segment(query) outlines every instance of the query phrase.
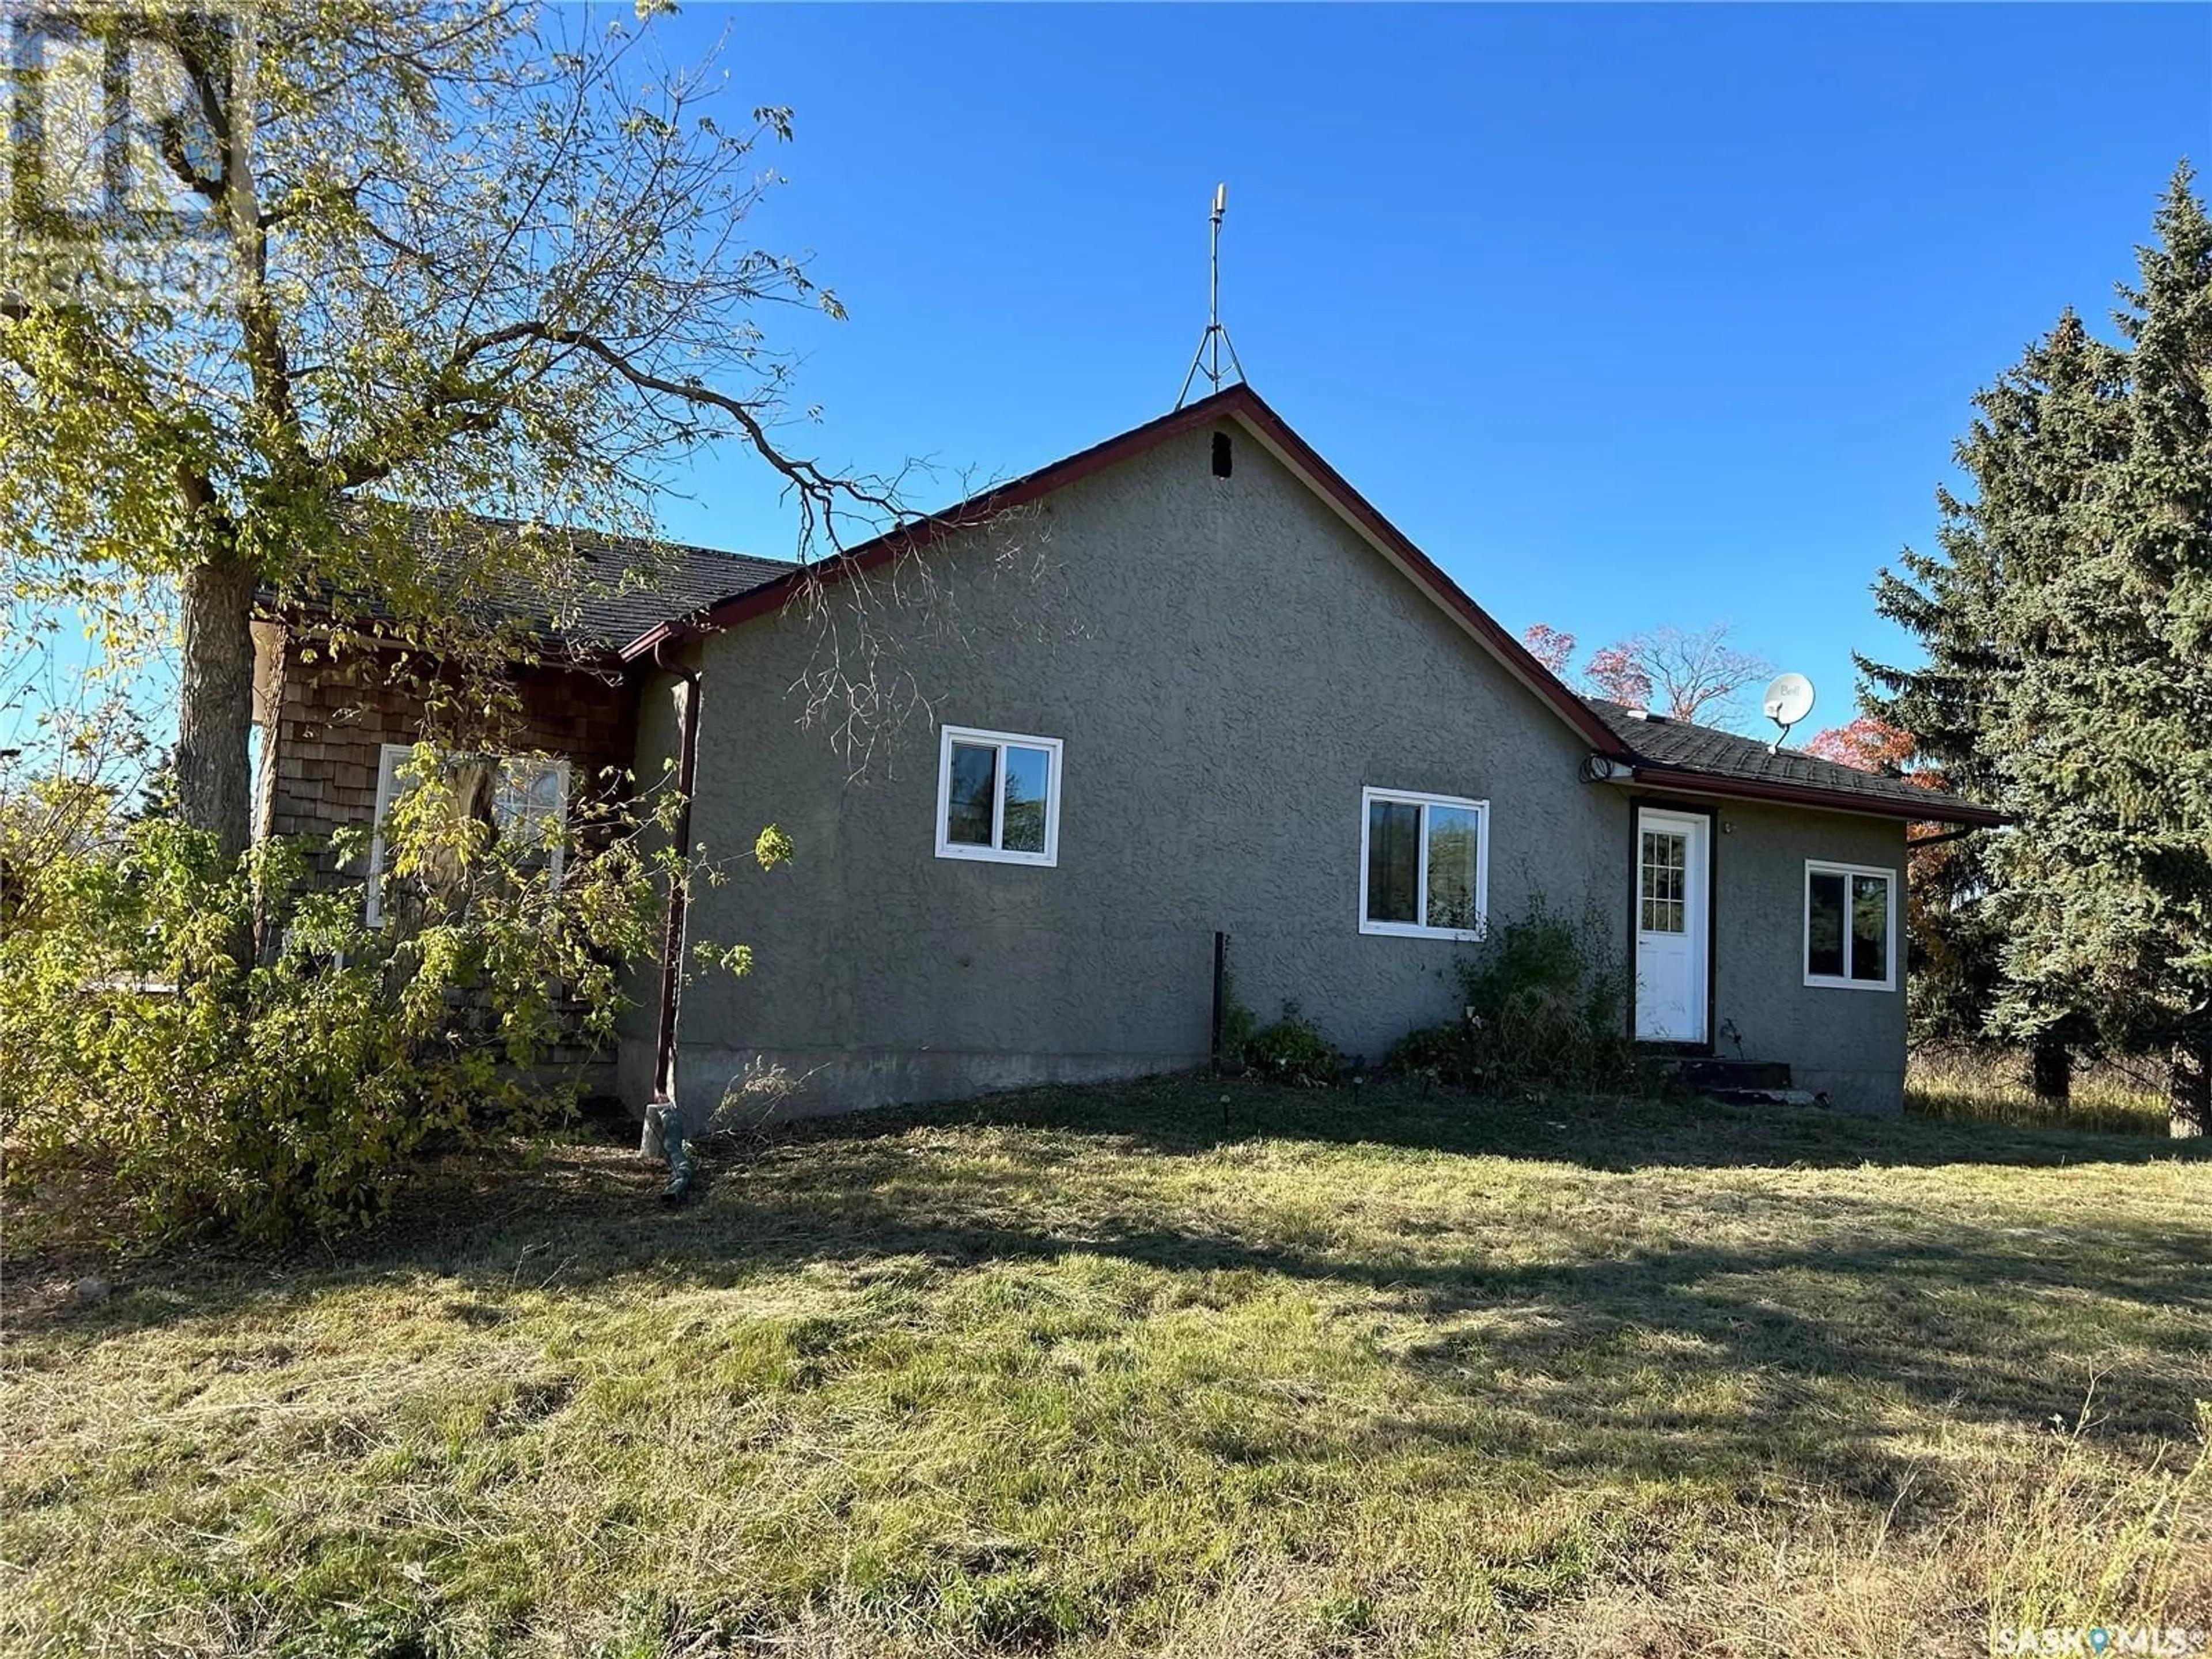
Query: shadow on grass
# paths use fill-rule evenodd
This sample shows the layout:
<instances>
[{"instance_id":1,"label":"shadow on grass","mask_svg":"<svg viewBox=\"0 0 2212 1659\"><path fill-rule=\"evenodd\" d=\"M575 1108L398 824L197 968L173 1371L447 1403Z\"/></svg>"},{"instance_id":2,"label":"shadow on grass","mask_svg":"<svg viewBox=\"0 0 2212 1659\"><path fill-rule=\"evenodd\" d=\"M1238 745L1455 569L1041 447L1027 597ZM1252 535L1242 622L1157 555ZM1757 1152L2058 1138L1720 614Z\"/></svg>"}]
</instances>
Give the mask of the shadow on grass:
<instances>
[{"instance_id":1,"label":"shadow on grass","mask_svg":"<svg viewBox=\"0 0 2212 1659\"><path fill-rule=\"evenodd\" d=\"M1921 1115L1881 1119L1809 1108L1734 1108L1702 1099L1568 1097L1504 1100L1391 1079L1317 1091L1186 1076L1127 1085L1035 1089L939 1107L892 1109L804 1121L773 1131L784 1139L848 1141L905 1133L919 1126L979 1126L1104 1135L1160 1153L1208 1152L1225 1141L1261 1138L1395 1147L1454 1155L1530 1158L1614 1173L1653 1168L1934 1166L1981 1164L2034 1167L2212 1159L2212 1140L2182 1140L2069 1126L1951 1121Z\"/></svg>"},{"instance_id":2,"label":"shadow on grass","mask_svg":"<svg viewBox=\"0 0 2212 1659\"><path fill-rule=\"evenodd\" d=\"M1874 1187L1759 1195L1761 1225L1716 1236L1743 1188L1678 1193L1679 1231L1626 1230L1616 1239L1592 1234L1572 1206L1593 1191L1571 1169L1542 1176L1565 1186L1487 1199L1471 1172L1464 1203L1380 1228L1326 1227L1287 1243L1267 1203L1194 1206L1161 1185L1156 1158L1212 1152L1220 1139L1219 1087L1184 1083L1120 1090L1053 1091L935 1112L875 1115L788 1127L715 1150L704 1195L673 1212L654 1202L661 1176L641 1161L604 1150L564 1153L538 1171L458 1165L380 1232L322 1261L181 1263L70 1324L75 1342L248 1308L264 1320L342 1287L398 1284L496 1320L512 1293L549 1287L577 1299L579 1320L640 1285L732 1290L799 1271L915 1258L945 1273L1101 1258L1240 1297L1274 1281L1309 1286L1324 1306L1389 1316L1401 1336L1387 1353L1431 1407L1332 1426L1330 1434L1392 1446L1469 1441L1537 1471L1574 1468L1624 1479L1805 1480L1876 1503L1894 1496L1911 1455L1905 1445L1936 1421L2026 1428L2077 1412L2094 1379L2106 1428L2146 1440L2187 1437L2193 1395L2212 1390L2203 1336L2212 1316L2212 1233L2094 1211L1998 1212L2009 1225L1928 1213ZM1310 1097L1247 1088L1228 1090L1232 1133L1528 1159L1599 1170L1960 1163L1985 1142L1996 1165L2110 1162L2142 1146L2131 1140L1753 1114L1696 1105L1527 1104L1507 1110L1379 1095ZM1353 1205L1390 1172L1364 1164L1328 1200ZM956 1130L1016 1130L967 1146Z\"/></svg>"}]
</instances>

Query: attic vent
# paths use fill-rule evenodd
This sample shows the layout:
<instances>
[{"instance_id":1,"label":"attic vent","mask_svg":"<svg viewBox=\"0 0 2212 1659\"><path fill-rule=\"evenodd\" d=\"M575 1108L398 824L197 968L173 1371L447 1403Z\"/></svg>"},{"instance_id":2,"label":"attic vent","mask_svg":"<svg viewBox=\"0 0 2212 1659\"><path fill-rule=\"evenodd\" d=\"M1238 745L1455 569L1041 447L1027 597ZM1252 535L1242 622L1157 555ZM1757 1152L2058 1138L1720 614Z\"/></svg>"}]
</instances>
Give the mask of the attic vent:
<instances>
[{"instance_id":1,"label":"attic vent","mask_svg":"<svg viewBox=\"0 0 2212 1659\"><path fill-rule=\"evenodd\" d=\"M1646 708L1632 708L1626 711L1629 718L1641 721L1664 723L1668 717L1663 714Z\"/></svg>"},{"instance_id":2,"label":"attic vent","mask_svg":"<svg viewBox=\"0 0 2212 1659\"><path fill-rule=\"evenodd\" d=\"M1212 473L1213 477L1224 479L1231 477L1233 465L1233 449L1231 437L1226 432L1215 432L1212 439Z\"/></svg>"}]
</instances>

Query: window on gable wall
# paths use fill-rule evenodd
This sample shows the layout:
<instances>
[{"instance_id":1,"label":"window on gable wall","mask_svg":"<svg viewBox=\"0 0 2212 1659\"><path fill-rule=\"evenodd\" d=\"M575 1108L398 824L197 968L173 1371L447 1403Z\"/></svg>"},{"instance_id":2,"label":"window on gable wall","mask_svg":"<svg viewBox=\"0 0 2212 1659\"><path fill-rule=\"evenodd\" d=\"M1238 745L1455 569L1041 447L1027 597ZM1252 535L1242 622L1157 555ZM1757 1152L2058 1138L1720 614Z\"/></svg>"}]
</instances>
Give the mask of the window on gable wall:
<instances>
[{"instance_id":1,"label":"window on gable wall","mask_svg":"<svg viewBox=\"0 0 2212 1659\"><path fill-rule=\"evenodd\" d=\"M569 763L562 758L537 756L480 757L498 769L490 787L490 815L495 832L502 842L520 838L545 845L554 883L557 887L563 870L564 849L561 831L565 825ZM408 784L407 769L414 752L411 745L386 744L380 749L375 812L366 888L366 919L370 926L381 925L382 879L386 858L384 827Z\"/></svg>"},{"instance_id":2,"label":"window on gable wall","mask_svg":"<svg viewBox=\"0 0 2212 1659\"><path fill-rule=\"evenodd\" d=\"M1370 788L1363 791L1360 929L1363 933L1472 940L1480 938L1486 922L1488 803L1458 798Z\"/></svg>"},{"instance_id":3,"label":"window on gable wall","mask_svg":"<svg viewBox=\"0 0 2212 1659\"><path fill-rule=\"evenodd\" d=\"M936 845L938 857L1050 866L1056 866L1062 750L1060 739L948 726L942 730Z\"/></svg>"},{"instance_id":4,"label":"window on gable wall","mask_svg":"<svg viewBox=\"0 0 2212 1659\"><path fill-rule=\"evenodd\" d=\"M1808 860L1806 866L1804 983L1809 987L1879 990L1896 988L1896 875L1893 870Z\"/></svg>"}]
</instances>

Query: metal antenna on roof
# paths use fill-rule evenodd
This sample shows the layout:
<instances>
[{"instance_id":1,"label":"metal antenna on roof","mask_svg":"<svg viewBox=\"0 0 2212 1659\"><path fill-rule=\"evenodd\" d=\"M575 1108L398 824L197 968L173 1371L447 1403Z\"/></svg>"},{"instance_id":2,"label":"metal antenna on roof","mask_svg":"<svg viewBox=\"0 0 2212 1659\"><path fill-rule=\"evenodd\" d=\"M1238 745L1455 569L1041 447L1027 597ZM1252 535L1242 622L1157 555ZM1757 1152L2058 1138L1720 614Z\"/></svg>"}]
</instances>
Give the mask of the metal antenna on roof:
<instances>
[{"instance_id":1,"label":"metal antenna on roof","mask_svg":"<svg viewBox=\"0 0 2212 1659\"><path fill-rule=\"evenodd\" d=\"M1222 352L1226 348L1230 364L1238 381L1246 378L1232 342L1219 319L1218 305L1220 235L1226 204L1226 183L1218 184L1210 217L1210 270L1209 321L1174 407L1180 409L1188 399L1194 380L1202 371L1208 379L1211 391L1218 392L1223 384Z\"/></svg>"}]
</instances>

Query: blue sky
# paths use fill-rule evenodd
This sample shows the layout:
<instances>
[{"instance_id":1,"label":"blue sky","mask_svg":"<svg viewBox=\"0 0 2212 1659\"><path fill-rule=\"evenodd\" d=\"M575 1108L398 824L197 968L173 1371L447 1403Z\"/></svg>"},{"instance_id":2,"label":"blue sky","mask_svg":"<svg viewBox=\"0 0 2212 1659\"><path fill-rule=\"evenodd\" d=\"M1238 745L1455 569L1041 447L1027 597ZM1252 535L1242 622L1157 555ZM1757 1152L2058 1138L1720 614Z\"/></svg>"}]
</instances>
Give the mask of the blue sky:
<instances>
[{"instance_id":1,"label":"blue sky","mask_svg":"<svg viewBox=\"0 0 2212 1659\"><path fill-rule=\"evenodd\" d=\"M1231 185L1223 312L1255 387L1504 623L1554 623L1593 645L1647 624L1733 619L1744 642L1818 682L1817 726L1849 717L1851 651L1905 648L1872 612L1868 583L1903 544L1925 545L1968 400L2070 302L2101 321L2174 163L2186 153L2212 173L2212 7L722 7L692 3L665 28L672 55L696 54L725 33L733 103L793 106L799 136L776 159L791 180L757 219L764 246L812 252L851 319L770 319L804 357L799 394L823 411L802 445L828 459L879 468L921 454L945 470L928 504L959 495L962 472L1022 472L1167 410L1204 325L1206 209L1217 179ZM787 552L792 532L764 473L733 450L689 472L666 531L724 547Z\"/></svg>"}]
</instances>

